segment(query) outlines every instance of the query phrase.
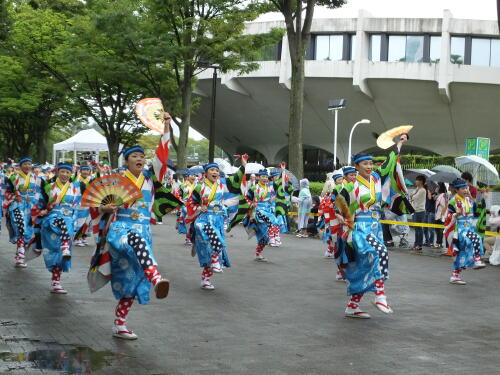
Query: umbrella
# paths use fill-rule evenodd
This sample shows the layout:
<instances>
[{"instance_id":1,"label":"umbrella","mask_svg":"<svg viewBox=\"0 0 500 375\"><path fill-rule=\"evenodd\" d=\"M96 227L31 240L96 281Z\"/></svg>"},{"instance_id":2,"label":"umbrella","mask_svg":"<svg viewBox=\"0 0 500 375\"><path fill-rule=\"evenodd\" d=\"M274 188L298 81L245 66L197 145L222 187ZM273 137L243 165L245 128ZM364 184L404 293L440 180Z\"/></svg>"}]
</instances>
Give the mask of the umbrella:
<instances>
[{"instance_id":1,"label":"umbrella","mask_svg":"<svg viewBox=\"0 0 500 375\"><path fill-rule=\"evenodd\" d=\"M258 171L265 168L264 166L258 163L247 163L245 169L245 174L254 174L258 173Z\"/></svg>"},{"instance_id":2,"label":"umbrella","mask_svg":"<svg viewBox=\"0 0 500 375\"><path fill-rule=\"evenodd\" d=\"M214 162L218 164L219 166L220 171L227 175L233 173L233 169L230 163L227 161L223 159L219 158L215 158L214 161Z\"/></svg>"},{"instance_id":3,"label":"umbrella","mask_svg":"<svg viewBox=\"0 0 500 375\"><path fill-rule=\"evenodd\" d=\"M188 171L193 172L197 174L201 174L205 172L204 171L203 166L199 165L195 166L193 166L188 169L190 170Z\"/></svg>"},{"instance_id":4,"label":"umbrella","mask_svg":"<svg viewBox=\"0 0 500 375\"><path fill-rule=\"evenodd\" d=\"M434 172L436 173L441 172L451 173L455 175L457 179L459 176L460 178L461 173L459 170L451 166L445 165L438 165L430 169Z\"/></svg>"},{"instance_id":5,"label":"umbrella","mask_svg":"<svg viewBox=\"0 0 500 375\"><path fill-rule=\"evenodd\" d=\"M498 172L494 166L488 161L480 157L473 155L463 156L455 158L455 162L458 168L462 171L466 171L472 174L473 178L477 181L487 185L494 185L499 183L499 176Z\"/></svg>"},{"instance_id":6,"label":"umbrella","mask_svg":"<svg viewBox=\"0 0 500 375\"><path fill-rule=\"evenodd\" d=\"M429 177L429 180L433 182L439 183L440 182L446 183L450 183L458 177L455 173L443 172L439 172Z\"/></svg>"},{"instance_id":7,"label":"umbrella","mask_svg":"<svg viewBox=\"0 0 500 375\"><path fill-rule=\"evenodd\" d=\"M299 181L295 175L293 173L286 169L283 170L284 174L288 177L288 180L292 185L294 189L295 190L299 190ZM281 168L271 168L270 172L273 173L277 173L275 172L281 173Z\"/></svg>"},{"instance_id":8,"label":"umbrella","mask_svg":"<svg viewBox=\"0 0 500 375\"><path fill-rule=\"evenodd\" d=\"M434 174L436 174L435 173L427 169L407 169L404 173L405 178L408 179L414 183L415 183L416 177L420 175L424 175L427 179L428 178Z\"/></svg>"}]
</instances>

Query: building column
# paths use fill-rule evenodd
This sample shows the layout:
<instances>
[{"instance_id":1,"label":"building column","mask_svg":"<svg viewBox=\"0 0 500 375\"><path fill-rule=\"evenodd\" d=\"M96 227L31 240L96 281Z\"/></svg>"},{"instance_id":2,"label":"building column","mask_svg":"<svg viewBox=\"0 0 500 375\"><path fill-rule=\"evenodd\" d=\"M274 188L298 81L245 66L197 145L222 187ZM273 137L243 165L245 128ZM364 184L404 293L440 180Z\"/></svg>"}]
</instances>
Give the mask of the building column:
<instances>
[{"instance_id":1,"label":"building column","mask_svg":"<svg viewBox=\"0 0 500 375\"><path fill-rule=\"evenodd\" d=\"M368 70L369 58L370 36L365 30L365 20L370 18L371 14L365 10L360 9L358 15L356 35L356 47L354 55L355 55L353 65L353 85L355 89L361 92L371 99L374 99L366 81Z\"/></svg>"},{"instance_id":2,"label":"building column","mask_svg":"<svg viewBox=\"0 0 500 375\"><path fill-rule=\"evenodd\" d=\"M453 17L450 10L444 10L443 15L441 37L441 47L440 60L438 66L438 88L441 96L446 103L451 103L451 96L449 88L449 84L453 79L453 65L450 60L451 46L451 38L449 29L451 20Z\"/></svg>"}]
</instances>

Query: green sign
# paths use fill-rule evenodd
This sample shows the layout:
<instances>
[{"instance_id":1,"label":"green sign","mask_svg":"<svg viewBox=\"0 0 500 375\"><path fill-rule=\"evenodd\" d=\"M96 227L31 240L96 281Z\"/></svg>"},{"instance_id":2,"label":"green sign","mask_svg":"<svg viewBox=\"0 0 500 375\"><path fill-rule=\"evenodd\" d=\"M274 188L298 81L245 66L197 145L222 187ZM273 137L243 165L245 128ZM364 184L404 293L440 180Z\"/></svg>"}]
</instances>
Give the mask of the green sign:
<instances>
[{"instance_id":1,"label":"green sign","mask_svg":"<svg viewBox=\"0 0 500 375\"><path fill-rule=\"evenodd\" d=\"M483 138L477 137L479 138L467 138L466 143L466 150L465 155L476 155L483 158L487 160L489 159L490 143L490 138Z\"/></svg>"},{"instance_id":2,"label":"green sign","mask_svg":"<svg viewBox=\"0 0 500 375\"><path fill-rule=\"evenodd\" d=\"M486 160L489 160L490 143L490 139L488 138L478 138L477 151L477 155L481 157Z\"/></svg>"}]
</instances>

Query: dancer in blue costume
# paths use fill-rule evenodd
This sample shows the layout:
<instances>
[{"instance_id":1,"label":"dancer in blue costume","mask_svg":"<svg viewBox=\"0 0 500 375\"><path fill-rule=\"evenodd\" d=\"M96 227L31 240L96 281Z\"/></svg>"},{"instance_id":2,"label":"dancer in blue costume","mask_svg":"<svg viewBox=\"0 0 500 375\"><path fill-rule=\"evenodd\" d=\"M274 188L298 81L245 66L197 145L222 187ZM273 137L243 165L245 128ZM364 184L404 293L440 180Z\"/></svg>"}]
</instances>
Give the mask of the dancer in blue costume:
<instances>
[{"instance_id":1,"label":"dancer in blue costume","mask_svg":"<svg viewBox=\"0 0 500 375\"><path fill-rule=\"evenodd\" d=\"M41 219L41 227L40 231L42 248L45 249L44 254L44 259L47 270L52 273L52 280L50 288L50 293L63 294L68 293L62 286L60 282L61 272L69 272L71 265L71 251L77 217L76 212L81 200L82 194L85 187L78 182L71 181L72 166L70 164L60 163L57 167L57 176L54 182L44 182L42 187L39 201L32 211L33 215ZM41 250L37 247L34 251L39 254Z\"/></svg>"},{"instance_id":2,"label":"dancer in blue costume","mask_svg":"<svg viewBox=\"0 0 500 375\"><path fill-rule=\"evenodd\" d=\"M83 247L88 245L87 238L91 220L90 213L90 209L87 207L77 207L77 225L78 231L75 235L74 245L77 246ZM73 180L80 183L82 186L86 187L92 182L94 178L91 174L91 170L90 166L86 165L82 165L78 175L73 176Z\"/></svg>"},{"instance_id":3,"label":"dancer in blue costume","mask_svg":"<svg viewBox=\"0 0 500 375\"><path fill-rule=\"evenodd\" d=\"M214 272L222 273L222 266L231 267L226 249L224 222L224 205L225 199L233 194L240 194L244 174L248 156L244 154L241 159L242 166L235 174L226 178L223 183L219 178L219 166L215 162L204 165L205 177L194 189L187 203L188 209L187 223L194 223L192 236L193 248L196 252L200 265L203 269L201 279L201 288L205 290L211 290L215 288L210 279Z\"/></svg>"},{"instance_id":4,"label":"dancer in blue costume","mask_svg":"<svg viewBox=\"0 0 500 375\"><path fill-rule=\"evenodd\" d=\"M25 255L25 246L32 240L34 233L31 212L31 210L37 202L39 197L41 180L32 172L32 159L28 158L21 158L19 161L20 170L6 179L6 185L5 200L8 207L7 218L7 226L10 236L10 242L16 244L16 249L15 262L16 267L26 268Z\"/></svg>"},{"instance_id":5,"label":"dancer in blue costume","mask_svg":"<svg viewBox=\"0 0 500 375\"><path fill-rule=\"evenodd\" d=\"M393 313L392 309L387 302L384 286L384 282L388 277L388 251L383 242L381 225L379 221L382 206L388 205L395 214L414 211L407 198L407 193L399 161L399 152L404 142L408 140L407 134L401 136L397 146L390 153L383 165L375 172L372 157L366 154L356 154L353 158L358 175L354 182L350 182L344 186L336 200L336 204L339 211L338 219L342 224L347 222L349 229L344 233L345 241L338 241L338 248L337 261L346 277L347 285L347 293L350 297L345 312L346 317L361 318L370 318L369 314L360 309L359 304L364 292L375 292L374 304L381 311L385 313Z\"/></svg>"},{"instance_id":6,"label":"dancer in blue costume","mask_svg":"<svg viewBox=\"0 0 500 375\"><path fill-rule=\"evenodd\" d=\"M167 170L170 114L164 112L164 127L166 131L161 138L153 160L154 175L144 169L146 159L143 148L139 146L133 146L123 152L126 165L125 178L140 189L143 197L135 201L119 206L112 204L99 207L98 214L91 208L91 213L94 220L100 222L98 244L102 241L104 223L110 219L106 215L113 215L106 237L106 241L109 246L109 252L100 256L99 266L102 267L105 260L109 261L111 278L111 287L115 298L119 301L115 310L115 318L112 330L114 337L130 340L137 339L137 335L126 327L126 318L135 299L141 304L148 304L151 286L153 286L157 298L164 298L168 296L170 282L162 277L158 270L156 261L153 254L151 223L155 223L156 217L161 217L170 210L183 204L172 195L169 188L163 186L159 181L162 181ZM100 255L98 246L93 263L97 262L95 258Z\"/></svg>"},{"instance_id":7,"label":"dancer in blue costume","mask_svg":"<svg viewBox=\"0 0 500 375\"><path fill-rule=\"evenodd\" d=\"M485 264L481 261L481 257L484 253L483 243L482 239L476 230L474 219L480 216L477 208L476 203L472 198L469 191L469 186L465 180L459 178L453 181L452 186L456 189L457 193L450 201L448 207L448 213L445 224L445 232L453 254L454 258L452 273L450 280L451 284L465 285L466 283L461 277L462 270L469 268L480 269L485 267Z\"/></svg>"},{"instance_id":8,"label":"dancer in blue costume","mask_svg":"<svg viewBox=\"0 0 500 375\"><path fill-rule=\"evenodd\" d=\"M269 235L270 241L269 245L273 247L280 247L282 244L281 236L280 233L284 233L288 232L288 224L286 219L286 215L276 215L276 226L269 226ZM272 194L271 205L272 212L276 212L276 200L279 192L273 190ZM272 172L269 177L271 182L275 182L277 183L280 178L281 174L280 172Z\"/></svg>"},{"instance_id":9,"label":"dancer in blue costume","mask_svg":"<svg viewBox=\"0 0 500 375\"><path fill-rule=\"evenodd\" d=\"M199 173L195 170L189 170L189 169L184 172L185 178L184 182L179 187L178 197L186 204L190 197L196 185L197 173ZM178 219L177 224L177 231L181 234L185 234L185 245L192 245L191 240L190 230L190 226L187 226L185 221L187 214L187 207L185 204L180 210Z\"/></svg>"},{"instance_id":10,"label":"dancer in blue costume","mask_svg":"<svg viewBox=\"0 0 500 375\"><path fill-rule=\"evenodd\" d=\"M246 198L252 208L249 215L244 219L243 224L248 233L256 235L257 243L255 260L259 262L267 262L267 260L262 254L264 247L270 243L270 232L274 235L279 232L279 223L276 216L275 206L273 209L273 201L276 200L278 188L282 182L281 178L273 182L268 182L269 176L267 169L262 169L257 174L257 179L258 183L250 188L247 193Z\"/></svg>"}]
</instances>

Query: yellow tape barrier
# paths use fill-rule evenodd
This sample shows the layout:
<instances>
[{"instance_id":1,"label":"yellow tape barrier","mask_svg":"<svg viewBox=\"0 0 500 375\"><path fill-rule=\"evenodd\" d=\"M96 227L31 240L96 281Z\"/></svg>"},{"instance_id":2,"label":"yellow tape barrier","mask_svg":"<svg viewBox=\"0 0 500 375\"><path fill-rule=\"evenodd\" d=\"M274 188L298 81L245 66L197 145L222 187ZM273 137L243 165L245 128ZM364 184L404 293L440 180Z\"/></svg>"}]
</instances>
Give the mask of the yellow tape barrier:
<instances>
[{"instance_id":1,"label":"yellow tape barrier","mask_svg":"<svg viewBox=\"0 0 500 375\"><path fill-rule=\"evenodd\" d=\"M433 228L444 229L444 225L436 224L421 223L411 222L404 222L388 220L380 220L380 223L386 224L397 225L405 225L419 227L426 227ZM485 233L486 236L500 236L500 233L487 231ZM299 213L295 212L290 212L287 214L292 215L296 215ZM311 217L318 216L318 214L310 214Z\"/></svg>"}]
</instances>

